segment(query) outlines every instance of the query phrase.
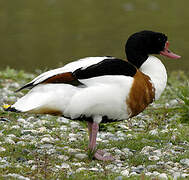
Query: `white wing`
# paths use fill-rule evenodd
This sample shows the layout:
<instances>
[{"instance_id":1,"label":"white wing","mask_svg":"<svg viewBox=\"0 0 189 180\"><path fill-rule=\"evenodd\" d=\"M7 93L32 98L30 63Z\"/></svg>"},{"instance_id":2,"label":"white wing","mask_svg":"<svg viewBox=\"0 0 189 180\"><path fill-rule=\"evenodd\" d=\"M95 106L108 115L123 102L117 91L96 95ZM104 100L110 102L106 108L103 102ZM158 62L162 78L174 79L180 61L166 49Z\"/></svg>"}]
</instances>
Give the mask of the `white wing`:
<instances>
[{"instance_id":1,"label":"white wing","mask_svg":"<svg viewBox=\"0 0 189 180\"><path fill-rule=\"evenodd\" d=\"M70 63L64 66L63 67L48 71L44 73L43 73L31 81L30 83L33 83L34 85L39 83L50 77L54 76L54 75L66 72L71 72L75 71L75 70L83 67L84 68L85 68L94 64L96 64L102 61L108 57L88 57L86 58L80 59L76 61Z\"/></svg>"}]
</instances>

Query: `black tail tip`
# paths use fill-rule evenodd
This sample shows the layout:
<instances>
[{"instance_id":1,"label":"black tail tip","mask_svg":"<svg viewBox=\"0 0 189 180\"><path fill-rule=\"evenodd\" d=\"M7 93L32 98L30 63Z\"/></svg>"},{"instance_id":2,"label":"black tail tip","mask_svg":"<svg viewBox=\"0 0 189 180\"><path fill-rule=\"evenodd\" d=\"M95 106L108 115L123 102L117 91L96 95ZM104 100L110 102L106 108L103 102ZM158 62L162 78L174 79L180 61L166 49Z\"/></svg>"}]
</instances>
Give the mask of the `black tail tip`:
<instances>
[{"instance_id":1,"label":"black tail tip","mask_svg":"<svg viewBox=\"0 0 189 180\"><path fill-rule=\"evenodd\" d=\"M3 109L6 111L17 112L15 113L21 112L17 110L13 107L11 107L11 105L3 105Z\"/></svg>"}]
</instances>

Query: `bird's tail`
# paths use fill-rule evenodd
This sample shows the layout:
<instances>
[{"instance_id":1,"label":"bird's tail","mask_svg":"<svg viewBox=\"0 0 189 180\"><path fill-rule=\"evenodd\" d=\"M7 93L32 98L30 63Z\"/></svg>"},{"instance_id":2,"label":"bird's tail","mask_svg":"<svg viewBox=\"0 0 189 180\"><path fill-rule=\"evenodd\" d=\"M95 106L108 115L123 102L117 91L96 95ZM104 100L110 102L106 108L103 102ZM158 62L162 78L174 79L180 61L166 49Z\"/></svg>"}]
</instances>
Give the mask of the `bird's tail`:
<instances>
[{"instance_id":1,"label":"bird's tail","mask_svg":"<svg viewBox=\"0 0 189 180\"><path fill-rule=\"evenodd\" d=\"M10 106L12 105L9 105L5 104L4 106L3 104L3 109L6 111L17 112L15 113L21 112L13 107Z\"/></svg>"}]
</instances>

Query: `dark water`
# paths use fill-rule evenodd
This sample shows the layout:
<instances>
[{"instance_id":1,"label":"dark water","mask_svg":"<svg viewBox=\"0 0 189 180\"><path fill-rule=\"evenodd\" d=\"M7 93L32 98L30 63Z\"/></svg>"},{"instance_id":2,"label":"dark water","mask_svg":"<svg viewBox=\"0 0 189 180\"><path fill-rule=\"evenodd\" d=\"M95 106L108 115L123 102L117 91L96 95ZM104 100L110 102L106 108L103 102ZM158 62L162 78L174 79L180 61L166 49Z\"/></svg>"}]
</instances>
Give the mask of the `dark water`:
<instances>
[{"instance_id":1,"label":"dark water","mask_svg":"<svg viewBox=\"0 0 189 180\"><path fill-rule=\"evenodd\" d=\"M0 70L8 66L13 68L26 70L32 72L36 69L51 69L82 57L91 56L96 56L111 55L121 58L125 58L124 45L129 35L137 31L146 29L163 32L168 35L170 42L170 48L183 57L179 60L172 60L163 58L163 61L169 71L178 69L188 71L189 61L189 11L188 9L189 1L183 0L181 1L175 0L101 0L16 0L0 0Z\"/></svg>"}]
</instances>

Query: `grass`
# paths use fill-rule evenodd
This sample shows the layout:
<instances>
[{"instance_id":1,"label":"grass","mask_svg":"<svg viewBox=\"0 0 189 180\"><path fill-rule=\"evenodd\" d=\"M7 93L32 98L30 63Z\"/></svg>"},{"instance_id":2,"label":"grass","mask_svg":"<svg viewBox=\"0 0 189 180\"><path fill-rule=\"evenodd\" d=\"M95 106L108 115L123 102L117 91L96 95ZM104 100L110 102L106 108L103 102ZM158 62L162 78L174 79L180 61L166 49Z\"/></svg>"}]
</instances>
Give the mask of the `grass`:
<instances>
[{"instance_id":1,"label":"grass","mask_svg":"<svg viewBox=\"0 0 189 180\"><path fill-rule=\"evenodd\" d=\"M57 122L57 117L51 116L40 116L25 114L20 114L5 112L1 107L0 112L0 117L9 120L1 123L0 122L0 177L10 173L15 173L33 179L66 179L70 180L75 179L83 180L94 179L110 180L121 176L120 172L113 171L107 168L110 165L117 165L113 162L102 162L91 160L91 158L86 158L82 160L78 160L71 154L67 151L66 146L75 150L79 149L82 153L87 151L88 137L86 123L80 122L80 128L71 128L67 131L61 131L59 127L63 126L70 127L70 124ZM99 143L99 148L104 148L109 149L112 154L116 157L116 154L112 148L116 148L122 151L125 147L130 150L130 154L120 156L123 166L131 171L132 165L136 167L140 165L146 167L150 165L157 165L151 172L156 171L161 173L165 172L169 175L169 179L173 179L165 166L157 166L158 162L161 161L166 162L171 161L175 163L179 163L181 159L189 158L188 144L189 144L189 85L188 79L183 72L174 72L169 75L167 87L160 99L146 109L141 115L126 121L117 123L103 124L99 127L101 132L110 132L115 135L119 131L123 132L127 137L117 141L109 139L109 143ZM35 75L7 68L6 70L0 72L0 88L6 88L12 91L16 90L16 86L10 85L13 83L23 84L31 80ZM148 155L140 153L145 146L150 146L158 150L159 148L163 152L167 152L167 154L160 157L159 161L153 161L149 160ZM52 145L50 154L48 148L41 148L42 143L39 143L43 137L49 136L56 140L48 144ZM17 121L21 118L26 119L33 116L33 127L29 128L23 123ZM3 100L0 105L4 103L11 103L15 100L8 100L15 96L22 96L23 93L16 94L13 92L8 94L8 97ZM122 176L122 180L131 179L150 179L152 178L141 174L137 176L126 177ZM82 134L78 141L69 142L69 133ZM69 164L70 168L55 168L61 166L62 162ZM98 172L90 170L89 169L100 166L102 171ZM177 153L173 155L169 153L170 146ZM79 167L84 167L88 169L78 172L76 171ZM60 159L59 155L67 156L69 160ZM120 128L120 124L124 124L129 129ZM10 138L14 142L5 142L5 138ZM33 132L22 131L31 129L37 130ZM85 163L81 166L75 165L73 163ZM10 162L6 167L5 161ZM41 119L39 124L36 119ZM155 130L156 134L150 133ZM34 143L33 137L37 141ZM56 151L52 152L55 147ZM3 151L1 148L6 148Z\"/></svg>"}]
</instances>

